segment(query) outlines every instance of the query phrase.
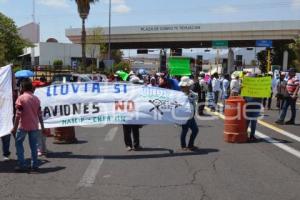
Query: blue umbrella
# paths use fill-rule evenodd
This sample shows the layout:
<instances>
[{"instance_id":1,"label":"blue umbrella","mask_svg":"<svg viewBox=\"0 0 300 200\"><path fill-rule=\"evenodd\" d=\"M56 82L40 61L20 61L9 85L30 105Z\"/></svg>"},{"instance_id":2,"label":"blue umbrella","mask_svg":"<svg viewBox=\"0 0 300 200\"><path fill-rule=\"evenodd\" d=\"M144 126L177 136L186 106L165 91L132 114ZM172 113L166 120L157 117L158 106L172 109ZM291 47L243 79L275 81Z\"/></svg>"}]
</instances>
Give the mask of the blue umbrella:
<instances>
[{"instance_id":1,"label":"blue umbrella","mask_svg":"<svg viewBox=\"0 0 300 200\"><path fill-rule=\"evenodd\" d=\"M15 73L15 75L16 78L24 78L33 77L34 76L34 72L33 72L29 70L22 70Z\"/></svg>"}]
</instances>

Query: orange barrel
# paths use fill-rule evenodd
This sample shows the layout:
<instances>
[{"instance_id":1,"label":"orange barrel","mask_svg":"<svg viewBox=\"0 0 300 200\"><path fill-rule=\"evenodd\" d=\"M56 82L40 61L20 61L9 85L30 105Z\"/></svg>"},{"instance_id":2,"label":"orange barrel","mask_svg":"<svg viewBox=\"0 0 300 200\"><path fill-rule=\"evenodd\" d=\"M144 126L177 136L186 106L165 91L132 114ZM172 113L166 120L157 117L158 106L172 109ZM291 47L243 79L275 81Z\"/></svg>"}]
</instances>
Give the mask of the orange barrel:
<instances>
[{"instance_id":1,"label":"orange barrel","mask_svg":"<svg viewBox=\"0 0 300 200\"><path fill-rule=\"evenodd\" d=\"M225 101L225 108L224 115L225 113L224 132L224 139L226 142L233 143L242 143L247 142L248 138L247 133L246 121L245 116L245 101L242 97L238 96L231 96L230 98Z\"/></svg>"},{"instance_id":2,"label":"orange barrel","mask_svg":"<svg viewBox=\"0 0 300 200\"><path fill-rule=\"evenodd\" d=\"M75 136L75 128L73 127L58 127L60 128L55 128L54 142L52 143L57 144L70 144L78 142Z\"/></svg>"}]
</instances>

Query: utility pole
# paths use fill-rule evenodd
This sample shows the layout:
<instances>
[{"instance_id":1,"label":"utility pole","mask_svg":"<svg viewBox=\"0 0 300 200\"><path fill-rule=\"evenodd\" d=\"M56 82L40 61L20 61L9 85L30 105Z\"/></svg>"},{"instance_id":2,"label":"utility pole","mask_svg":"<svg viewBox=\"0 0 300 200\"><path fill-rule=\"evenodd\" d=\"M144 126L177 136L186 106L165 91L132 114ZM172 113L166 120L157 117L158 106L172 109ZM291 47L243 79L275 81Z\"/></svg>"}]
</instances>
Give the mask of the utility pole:
<instances>
[{"instance_id":1,"label":"utility pole","mask_svg":"<svg viewBox=\"0 0 300 200\"><path fill-rule=\"evenodd\" d=\"M35 62L35 47L32 47L31 50L31 64L32 68L34 67L36 63ZM35 0L33 0L32 3L32 19L35 27L36 20L35 13Z\"/></svg>"},{"instance_id":2,"label":"utility pole","mask_svg":"<svg viewBox=\"0 0 300 200\"><path fill-rule=\"evenodd\" d=\"M32 7L33 5L33 8L32 19L34 23L36 22L35 13L35 0L33 0L32 4L33 3Z\"/></svg>"},{"instance_id":3,"label":"utility pole","mask_svg":"<svg viewBox=\"0 0 300 200\"><path fill-rule=\"evenodd\" d=\"M113 73L113 63L111 61L111 0L109 0L109 30L108 41L109 39L108 44L108 58L111 66L110 66Z\"/></svg>"}]
</instances>

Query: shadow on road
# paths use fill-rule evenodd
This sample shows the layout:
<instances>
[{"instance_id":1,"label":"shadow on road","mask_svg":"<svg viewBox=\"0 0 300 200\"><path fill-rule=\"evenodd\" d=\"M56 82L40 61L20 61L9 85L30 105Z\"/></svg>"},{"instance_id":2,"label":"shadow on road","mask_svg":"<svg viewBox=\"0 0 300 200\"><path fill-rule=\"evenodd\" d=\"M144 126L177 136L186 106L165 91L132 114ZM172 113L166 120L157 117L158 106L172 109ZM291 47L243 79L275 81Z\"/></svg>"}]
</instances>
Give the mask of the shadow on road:
<instances>
[{"instance_id":1,"label":"shadow on road","mask_svg":"<svg viewBox=\"0 0 300 200\"><path fill-rule=\"evenodd\" d=\"M14 170L14 169L17 165L17 160L8 160L10 161L0 162L0 173L19 173ZM62 167L58 166L54 167L40 167L43 165L49 162L50 161L44 160L40 160L40 164L38 172L40 174L52 173L55 172L65 169L67 167ZM30 164L30 160L26 160L28 164L29 162Z\"/></svg>"},{"instance_id":2,"label":"shadow on road","mask_svg":"<svg viewBox=\"0 0 300 200\"><path fill-rule=\"evenodd\" d=\"M217 149L209 149L211 148L203 149L199 149L195 151L191 152L175 152L171 149L155 148L146 148L143 150L139 150L141 151L133 152L130 156L129 154L121 155L78 155L74 154L71 152L55 152L48 155L48 158L57 158L78 159L97 159L101 158L114 160L129 159L153 159L157 158L174 157L188 156L199 155L206 155L206 154L219 152L219 150ZM147 151L151 152L156 151L166 151L165 153L147 154L136 154L139 152L144 152Z\"/></svg>"}]
</instances>

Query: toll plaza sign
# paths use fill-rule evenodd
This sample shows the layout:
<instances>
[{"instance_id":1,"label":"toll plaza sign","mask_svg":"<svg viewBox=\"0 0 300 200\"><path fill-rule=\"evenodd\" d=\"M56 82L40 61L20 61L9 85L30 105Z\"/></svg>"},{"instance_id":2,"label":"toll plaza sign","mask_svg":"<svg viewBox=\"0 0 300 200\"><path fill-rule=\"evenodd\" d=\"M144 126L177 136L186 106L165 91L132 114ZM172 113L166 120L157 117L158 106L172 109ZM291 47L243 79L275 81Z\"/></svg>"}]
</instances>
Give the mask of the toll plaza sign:
<instances>
[{"instance_id":1,"label":"toll plaza sign","mask_svg":"<svg viewBox=\"0 0 300 200\"><path fill-rule=\"evenodd\" d=\"M215 40L217 41L212 41L212 48L217 49L228 48L229 44L230 43L226 40Z\"/></svg>"},{"instance_id":2,"label":"toll plaza sign","mask_svg":"<svg viewBox=\"0 0 300 200\"><path fill-rule=\"evenodd\" d=\"M99 83L92 82L88 83L70 83L53 85L43 88L36 89L35 94L41 101L42 110L45 127L48 128L89 125L104 124L170 124L174 123L179 124L184 124L192 116L192 106L189 102L188 98L184 93L177 91L160 88L143 86L144 85L135 85L128 83Z\"/></svg>"},{"instance_id":3,"label":"toll plaza sign","mask_svg":"<svg viewBox=\"0 0 300 200\"><path fill-rule=\"evenodd\" d=\"M169 32L176 31L186 31L199 30L201 29L200 25L172 25L170 26L144 26L140 27L140 31L145 32L160 32L171 31Z\"/></svg>"},{"instance_id":4,"label":"toll plaza sign","mask_svg":"<svg viewBox=\"0 0 300 200\"><path fill-rule=\"evenodd\" d=\"M273 41L271 40L257 40L256 43L256 47L266 47L271 48L273 45Z\"/></svg>"}]
</instances>

